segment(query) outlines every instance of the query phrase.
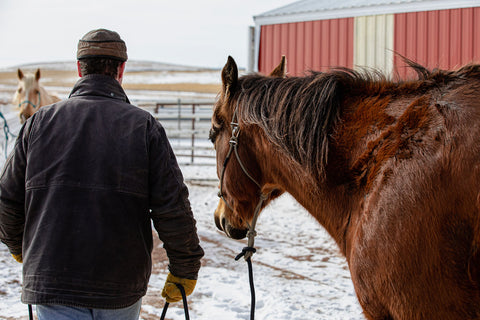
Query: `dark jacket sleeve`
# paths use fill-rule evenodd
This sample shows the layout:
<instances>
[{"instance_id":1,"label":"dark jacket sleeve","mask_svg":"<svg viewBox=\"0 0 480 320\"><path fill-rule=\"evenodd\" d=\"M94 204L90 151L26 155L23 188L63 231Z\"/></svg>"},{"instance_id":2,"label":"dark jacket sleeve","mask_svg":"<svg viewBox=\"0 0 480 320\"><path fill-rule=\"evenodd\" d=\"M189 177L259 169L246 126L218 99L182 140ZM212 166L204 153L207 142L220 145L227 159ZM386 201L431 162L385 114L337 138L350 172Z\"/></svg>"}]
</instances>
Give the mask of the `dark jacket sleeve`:
<instances>
[{"instance_id":1,"label":"dark jacket sleeve","mask_svg":"<svg viewBox=\"0 0 480 320\"><path fill-rule=\"evenodd\" d=\"M171 273L176 276L191 279L197 279L198 272L204 252L200 246L196 228L196 222L193 216L188 197L188 189L184 183L182 174L178 166L176 158L166 136L164 129L159 123L152 118L148 140L149 142L150 200L151 217L155 228L164 244L169 260L169 268Z\"/></svg>"},{"instance_id":2,"label":"dark jacket sleeve","mask_svg":"<svg viewBox=\"0 0 480 320\"><path fill-rule=\"evenodd\" d=\"M5 163L0 179L0 240L8 247L10 252L17 255L22 253L22 243L25 219L25 182L26 160L27 138L32 119L22 127L16 140L14 148Z\"/></svg>"}]
</instances>

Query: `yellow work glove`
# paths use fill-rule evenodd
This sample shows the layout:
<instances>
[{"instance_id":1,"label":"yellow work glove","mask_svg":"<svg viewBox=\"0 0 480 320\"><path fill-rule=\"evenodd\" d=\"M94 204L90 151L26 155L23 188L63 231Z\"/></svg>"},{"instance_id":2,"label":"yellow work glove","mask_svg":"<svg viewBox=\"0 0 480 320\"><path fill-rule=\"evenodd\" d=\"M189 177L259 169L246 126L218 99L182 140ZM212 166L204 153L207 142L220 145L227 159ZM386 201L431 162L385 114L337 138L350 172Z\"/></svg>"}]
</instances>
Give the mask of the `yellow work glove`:
<instances>
[{"instance_id":1,"label":"yellow work glove","mask_svg":"<svg viewBox=\"0 0 480 320\"><path fill-rule=\"evenodd\" d=\"M23 262L22 253L18 254L12 254L12 255L17 262L21 263Z\"/></svg>"},{"instance_id":2,"label":"yellow work glove","mask_svg":"<svg viewBox=\"0 0 480 320\"><path fill-rule=\"evenodd\" d=\"M182 297L181 293L175 283L181 284L185 291L186 296L190 295L194 289L196 284L196 280L181 278L175 276L169 273L166 280L162 293L162 297L164 297L168 303L181 301Z\"/></svg>"}]
</instances>

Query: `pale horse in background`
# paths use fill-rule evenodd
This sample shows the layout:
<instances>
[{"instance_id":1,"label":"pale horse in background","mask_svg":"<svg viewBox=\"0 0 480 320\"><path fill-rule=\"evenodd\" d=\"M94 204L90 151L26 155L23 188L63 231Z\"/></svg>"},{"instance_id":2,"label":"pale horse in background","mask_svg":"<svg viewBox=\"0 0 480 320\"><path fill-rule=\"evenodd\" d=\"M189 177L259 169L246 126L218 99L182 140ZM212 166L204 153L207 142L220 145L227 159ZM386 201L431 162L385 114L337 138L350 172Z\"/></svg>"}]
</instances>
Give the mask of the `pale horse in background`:
<instances>
[{"instance_id":1,"label":"pale horse in background","mask_svg":"<svg viewBox=\"0 0 480 320\"><path fill-rule=\"evenodd\" d=\"M59 97L49 94L39 83L41 75L40 73L40 69L37 69L35 73L24 73L18 68L18 80L19 78L18 86L13 98L13 103L19 110L19 117L22 124L40 108L47 105L54 103L61 100Z\"/></svg>"}]
</instances>

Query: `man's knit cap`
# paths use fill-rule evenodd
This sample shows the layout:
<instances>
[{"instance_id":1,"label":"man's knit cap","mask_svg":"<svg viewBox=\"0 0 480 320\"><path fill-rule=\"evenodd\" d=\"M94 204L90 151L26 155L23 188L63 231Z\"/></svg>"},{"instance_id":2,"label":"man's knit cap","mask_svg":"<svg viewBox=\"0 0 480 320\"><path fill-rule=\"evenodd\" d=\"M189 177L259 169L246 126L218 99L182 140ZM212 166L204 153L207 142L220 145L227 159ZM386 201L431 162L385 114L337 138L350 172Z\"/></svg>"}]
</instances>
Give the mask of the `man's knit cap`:
<instances>
[{"instance_id":1,"label":"man's knit cap","mask_svg":"<svg viewBox=\"0 0 480 320\"><path fill-rule=\"evenodd\" d=\"M80 60L86 58L96 57L101 58L110 58L125 61L128 59L125 42L122 40L117 32L112 31L105 29L97 29L89 32L82 37L78 42L77 59Z\"/></svg>"}]
</instances>

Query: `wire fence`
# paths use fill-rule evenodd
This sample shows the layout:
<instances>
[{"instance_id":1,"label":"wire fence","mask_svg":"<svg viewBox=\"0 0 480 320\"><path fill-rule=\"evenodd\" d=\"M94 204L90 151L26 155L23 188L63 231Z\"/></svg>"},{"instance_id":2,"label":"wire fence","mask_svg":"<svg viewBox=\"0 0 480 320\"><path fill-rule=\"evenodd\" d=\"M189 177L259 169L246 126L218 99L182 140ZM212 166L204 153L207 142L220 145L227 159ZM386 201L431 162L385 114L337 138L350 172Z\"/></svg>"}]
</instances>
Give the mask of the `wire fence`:
<instances>
[{"instance_id":1,"label":"wire fence","mask_svg":"<svg viewBox=\"0 0 480 320\"><path fill-rule=\"evenodd\" d=\"M198 100L178 99L175 101L165 101L143 102L136 105L152 113L165 129L170 142L180 164L211 165L215 165L215 152L213 148L213 144L208 140L209 131L211 127L211 119L214 101L212 100Z\"/></svg>"}]
</instances>

